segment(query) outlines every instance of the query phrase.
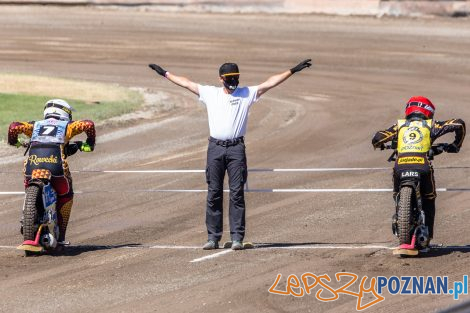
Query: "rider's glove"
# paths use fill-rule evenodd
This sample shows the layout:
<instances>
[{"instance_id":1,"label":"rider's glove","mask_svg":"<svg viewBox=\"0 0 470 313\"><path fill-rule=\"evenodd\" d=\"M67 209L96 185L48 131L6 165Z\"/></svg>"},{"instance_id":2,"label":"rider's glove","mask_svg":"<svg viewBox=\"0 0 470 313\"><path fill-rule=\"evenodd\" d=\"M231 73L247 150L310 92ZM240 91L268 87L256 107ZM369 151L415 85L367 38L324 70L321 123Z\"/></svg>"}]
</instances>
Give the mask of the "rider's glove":
<instances>
[{"instance_id":1,"label":"rider's glove","mask_svg":"<svg viewBox=\"0 0 470 313\"><path fill-rule=\"evenodd\" d=\"M85 142L80 146L80 151L85 152L92 152L94 150L92 146Z\"/></svg>"},{"instance_id":2,"label":"rider's glove","mask_svg":"<svg viewBox=\"0 0 470 313\"><path fill-rule=\"evenodd\" d=\"M155 71L160 75L164 77L166 77L166 73L168 72L161 67L155 64L149 64L148 66L153 70Z\"/></svg>"},{"instance_id":3,"label":"rider's glove","mask_svg":"<svg viewBox=\"0 0 470 313\"><path fill-rule=\"evenodd\" d=\"M301 62L296 66L290 69L291 74L293 74L302 70L306 68L311 66L311 59L307 59Z\"/></svg>"},{"instance_id":4,"label":"rider's glove","mask_svg":"<svg viewBox=\"0 0 470 313\"><path fill-rule=\"evenodd\" d=\"M18 139L16 143L13 145L17 148L19 148L23 146L23 143Z\"/></svg>"},{"instance_id":5,"label":"rider's glove","mask_svg":"<svg viewBox=\"0 0 470 313\"><path fill-rule=\"evenodd\" d=\"M77 141L75 142L66 144L64 148L64 153L67 157L75 154L80 148L82 144L82 142L81 141Z\"/></svg>"},{"instance_id":6,"label":"rider's glove","mask_svg":"<svg viewBox=\"0 0 470 313\"><path fill-rule=\"evenodd\" d=\"M460 149L455 143L451 143L453 144L449 144L446 148L445 151L448 153L458 153Z\"/></svg>"}]
</instances>

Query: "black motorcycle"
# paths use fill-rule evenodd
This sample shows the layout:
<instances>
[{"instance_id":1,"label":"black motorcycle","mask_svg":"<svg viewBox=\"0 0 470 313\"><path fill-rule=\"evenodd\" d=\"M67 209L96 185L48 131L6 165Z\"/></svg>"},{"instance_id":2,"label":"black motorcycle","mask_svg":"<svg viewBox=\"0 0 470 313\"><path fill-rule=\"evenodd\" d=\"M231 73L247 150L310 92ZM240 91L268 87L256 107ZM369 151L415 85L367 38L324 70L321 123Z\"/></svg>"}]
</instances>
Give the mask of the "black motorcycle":
<instances>
[{"instance_id":1,"label":"black motorcycle","mask_svg":"<svg viewBox=\"0 0 470 313\"><path fill-rule=\"evenodd\" d=\"M426 215L423 209L421 193L421 174L418 170L404 169L397 173L399 181L399 191L395 198L396 212L392 219L392 230L394 235L398 237L399 241L399 247L394 250L392 254L401 255L418 255L419 251L427 247L430 240L428 227L425 225ZM427 156L430 162L437 155L447 150L448 144L442 143L431 146ZM396 149L396 144L392 143L391 145L382 145L380 150L391 149L395 150L388 160L390 162L396 161L397 152Z\"/></svg>"}]
</instances>

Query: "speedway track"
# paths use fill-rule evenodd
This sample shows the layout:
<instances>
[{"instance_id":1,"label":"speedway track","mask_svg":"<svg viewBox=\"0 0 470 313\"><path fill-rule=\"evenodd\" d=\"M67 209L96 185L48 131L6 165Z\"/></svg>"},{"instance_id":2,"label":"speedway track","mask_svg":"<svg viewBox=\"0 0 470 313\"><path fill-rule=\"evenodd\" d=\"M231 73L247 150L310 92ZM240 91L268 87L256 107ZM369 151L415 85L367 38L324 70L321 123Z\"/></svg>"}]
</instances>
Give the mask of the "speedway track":
<instances>
[{"instance_id":1,"label":"speedway track","mask_svg":"<svg viewBox=\"0 0 470 313\"><path fill-rule=\"evenodd\" d=\"M342 295L338 300L324 304L311 295L298 298L270 294L268 290L278 275L333 274L343 271L363 276L448 275L450 280L459 280L468 273L470 230L468 226L470 192L439 193L435 240L448 248L436 250L426 258L398 259L387 249L395 244L390 228L393 203L389 193L247 193L247 240L273 249L207 252L197 248L205 241L204 210L205 196L200 193L128 193L128 189L206 189L202 173L92 173L96 170L131 170L203 169L208 135L206 112L193 95L154 75L146 66L153 61L173 72L205 84L217 84L217 66L232 59L240 64L242 84L256 84L310 56L315 64L264 95L252 109L246 138L249 168L386 168L388 154L373 150L369 144L374 131L388 127L402 114L405 101L412 95L427 95L436 105L438 119L458 117L470 122L469 93L470 30L467 19L389 19L330 17L321 16L184 14L112 9L1 6L0 15L0 66L3 70L112 83L145 88L164 97L175 108L148 121L137 121L121 128L100 126L96 152L76 156L70 160L71 169L91 172L74 173L75 189L98 192L76 195L67 237L74 243L65 255L25 258L12 248L22 241L18 231L22 195L0 196L0 265L0 312L350 312L355 310L356 298ZM249 178L250 189L391 188L390 171L330 172L251 172ZM385 300L366 312L431 311L454 304L451 296L386 296ZM21 162L13 163L0 162L0 191L22 190ZM470 188L468 169L436 170L437 188ZM466 143L460 154L437 157L436 166L465 167L470 161ZM11 157L19 154L16 149L11 149ZM124 191L110 194L99 190ZM149 247L187 247L181 249Z\"/></svg>"}]
</instances>

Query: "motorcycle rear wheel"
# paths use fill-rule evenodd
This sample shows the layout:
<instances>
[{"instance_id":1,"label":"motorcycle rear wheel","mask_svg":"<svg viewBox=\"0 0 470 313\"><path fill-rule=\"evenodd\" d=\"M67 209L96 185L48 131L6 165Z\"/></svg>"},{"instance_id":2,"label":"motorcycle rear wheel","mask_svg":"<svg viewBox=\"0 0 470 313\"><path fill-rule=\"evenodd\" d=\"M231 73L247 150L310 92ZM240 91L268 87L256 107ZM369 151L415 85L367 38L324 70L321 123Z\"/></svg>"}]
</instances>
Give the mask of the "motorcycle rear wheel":
<instances>
[{"instance_id":1,"label":"motorcycle rear wheel","mask_svg":"<svg viewBox=\"0 0 470 313\"><path fill-rule=\"evenodd\" d=\"M403 186L400 191L398 206L398 213L397 211L398 219L398 236L400 245L403 244L410 244L412 236L412 225L413 195L413 188L407 186Z\"/></svg>"},{"instance_id":2,"label":"motorcycle rear wheel","mask_svg":"<svg viewBox=\"0 0 470 313\"><path fill-rule=\"evenodd\" d=\"M38 211L39 211L42 199L41 198L41 188L35 185L31 185L26 188L25 194L25 204L23 210L23 234L24 240L35 240L36 233L38 229ZM36 255L37 253L29 251L25 251L26 256Z\"/></svg>"}]
</instances>

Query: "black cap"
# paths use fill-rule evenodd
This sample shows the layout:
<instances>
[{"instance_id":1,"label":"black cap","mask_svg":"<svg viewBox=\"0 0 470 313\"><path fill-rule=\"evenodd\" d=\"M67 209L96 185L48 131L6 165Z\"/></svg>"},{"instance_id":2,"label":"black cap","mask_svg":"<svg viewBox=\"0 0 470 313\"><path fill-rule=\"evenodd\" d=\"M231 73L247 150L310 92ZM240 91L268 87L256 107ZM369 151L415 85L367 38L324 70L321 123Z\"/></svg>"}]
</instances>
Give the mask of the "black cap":
<instances>
[{"instance_id":1,"label":"black cap","mask_svg":"<svg viewBox=\"0 0 470 313\"><path fill-rule=\"evenodd\" d=\"M234 63L225 63L219 67L219 76L221 76L228 75L226 76L233 75L240 75L238 65Z\"/></svg>"}]
</instances>

